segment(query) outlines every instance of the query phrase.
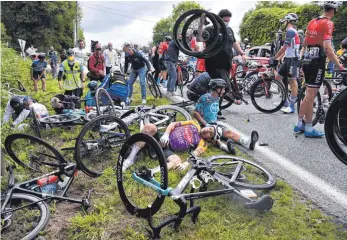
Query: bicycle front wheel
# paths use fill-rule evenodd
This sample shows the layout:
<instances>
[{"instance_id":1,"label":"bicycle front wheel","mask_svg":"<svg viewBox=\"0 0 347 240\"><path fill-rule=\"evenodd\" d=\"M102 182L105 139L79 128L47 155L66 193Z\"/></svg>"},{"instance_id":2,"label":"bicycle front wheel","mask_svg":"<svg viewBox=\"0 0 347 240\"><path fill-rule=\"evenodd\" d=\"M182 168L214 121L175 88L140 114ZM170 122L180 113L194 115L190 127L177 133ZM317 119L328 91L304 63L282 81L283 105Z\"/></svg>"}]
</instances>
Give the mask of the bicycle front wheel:
<instances>
[{"instance_id":1,"label":"bicycle front wheel","mask_svg":"<svg viewBox=\"0 0 347 240\"><path fill-rule=\"evenodd\" d=\"M147 84L150 91L154 98L157 98L158 96L156 85L157 85L151 73L148 73L147 76Z\"/></svg>"},{"instance_id":2,"label":"bicycle front wheel","mask_svg":"<svg viewBox=\"0 0 347 240\"><path fill-rule=\"evenodd\" d=\"M45 228L47 224L49 219L50 213L49 209L46 203L39 198L31 195L25 194L12 194L11 199L10 197L9 202L5 203L6 194L1 196L1 208L4 209L1 213L1 238L10 240L15 239L22 239L29 240L33 239ZM18 209L22 207L25 208Z\"/></svg>"},{"instance_id":3,"label":"bicycle front wheel","mask_svg":"<svg viewBox=\"0 0 347 240\"><path fill-rule=\"evenodd\" d=\"M128 128L123 121L116 117L111 115L103 115L92 120L86 124L77 138L75 146L75 157L79 168L86 174L91 177L97 177L103 173L108 168L114 168L116 163L115 158L118 154L123 144L130 135Z\"/></svg>"},{"instance_id":4,"label":"bicycle front wheel","mask_svg":"<svg viewBox=\"0 0 347 240\"><path fill-rule=\"evenodd\" d=\"M264 113L272 113L276 112L282 108L285 102L286 98L286 93L284 85L280 82L274 79L260 79L254 83L251 88L250 94L252 103L256 109Z\"/></svg>"},{"instance_id":5,"label":"bicycle front wheel","mask_svg":"<svg viewBox=\"0 0 347 240\"><path fill-rule=\"evenodd\" d=\"M168 172L166 162L163 151L160 145L152 136L143 133L139 133L131 136L124 144L119 154L117 166L117 182L119 194L128 212L142 218L146 218L151 215L153 215L161 208L166 196L151 188L144 185L145 181L153 184L165 192L168 186ZM140 149L135 156L131 158L129 157L134 150L135 146Z\"/></svg>"},{"instance_id":6,"label":"bicycle front wheel","mask_svg":"<svg viewBox=\"0 0 347 240\"><path fill-rule=\"evenodd\" d=\"M267 170L261 166L255 163L248 160L236 157L224 155L219 155L217 156L213 156L207 159L211 164L213 168L218 176L228 181L229 181L230 185L250 189L262 190L271 189L275 186L276 180L274 176Z\"/></svg>"},{"instance_id":7,"label":"bicycle front wheel","mask_svg":"<svg viewBox=\"0 0 347 240\"><path fill-rule=\"evenodd\" d=\"M115 107L112 99L108 92L103 88L98 88L95 95L96 103L96 107L98 116L109 114L115 115Z\"/></svg>"}]
</instances>

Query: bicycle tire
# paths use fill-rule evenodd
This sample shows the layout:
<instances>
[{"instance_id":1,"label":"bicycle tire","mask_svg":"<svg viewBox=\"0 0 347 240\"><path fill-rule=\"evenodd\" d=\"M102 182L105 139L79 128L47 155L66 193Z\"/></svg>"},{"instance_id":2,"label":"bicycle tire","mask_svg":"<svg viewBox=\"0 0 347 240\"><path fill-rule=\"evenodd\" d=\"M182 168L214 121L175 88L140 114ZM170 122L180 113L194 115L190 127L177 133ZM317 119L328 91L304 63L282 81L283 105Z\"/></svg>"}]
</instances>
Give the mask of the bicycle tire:
<instances>
[{"instance_id":1,"label":"bicycle tire","mask_svg":"<svg viewBox=\"0 0 347 240\"><path fill-rule=\"evenodd\" d=\"M113 114L115 111L115 107L112 99L108 93L104 88L98 88L95 95L96 103L96 108L98 116L103 115L104 115L105 112L101 111L101 108L99 100L101 95L101 94L105 94L106 98L107 98L108 103L110 103L110 106L107 105L108 109L110 107L109 111L108 112L109 114ZM103 101L107 99L105 99L101 100Z\"/></svg>"},{"instance_id":2,"label":"bicycle tire","mask_svg":"<svg viewBox=\"0 0 347 240\"><path fill-rule=\"evenodd\" d=\"M22 92L27 92L26 88L24 86L21 81L17 80L18 89Z\"/></svg>"},{"instance_id":3,"label":"bicycle tire","mask_svg":"<svg viewBox=\"0 0 347 240\"><path fill-rule=\"evenodd\" d=\"M260 79L253 84L251 88L251 95L250 93L252 103L256 109L260 111L260 112L267 113L267 114L276 112L282 108L285 102L286 98L285 88L283 84L275 79L269 79ZM259 90L259 85L263 85L264 92L267 92L270 96L271 98L271 94L270 89L272 84L275 84L278 88L280 92L281 96L281 100L280 104L272 109L265 109L259 106L259 105L256 100L257 99L256 94ZM267 90L264 89L267 88ZM266 96L266 94L263 95Z\"/></svg>"},{"instance_id":4,"label":"bicycle tire","mask_svg":"<svg viewBox=\"0 0 347 240\"><path fill-rule=\"evenodd\" d=\"M129 150L135 143L139 142L143 142L149 147L153 150L156 156L155 162L151 159L146 163L145 159L141 160L137 160L135 163L134 172L141 168L146 166L140 166L145 163L147 167L149 167L148 162L154 166L160 166L160 178L156 177L159 181L161 189L166 190L168 186L168 173L166 160L162 149L158 142L151 136L147 134L142 133L138 133L131 136L124 144L122 148L118 157L117 168L117 181L118 191L121 199L126 208L129 213L138 217L145 218L155 214L160 208L165 200L165 196L157 193L153 191L154 195L153 196L154 201L144 205L142 200L141 202L141 206L127 196L127 192L125 188L130 185L125 185L126 178L128 169L123 172L123 167L124 159L126 159ZM144 197L148 197L149 194L152 194L152 190L151 192L145 195ZM134 180L132 185L138 184ZM136 191L140 192L140 188L137 188ZM129 170L129 176L132 170ZM133 169L133 166L129 167L129 168ZM131 176L129 179L132 180Z\"/></svg>"},{"instance_id":5,"label":"bicycle tire","mask_svg":"<svg viewBox=\"0 0 347 240\"><path fill-rule=\"evenodd\" d=\"M306 86L302 86L302 87L299 94L298 93L297 106L297 110L299 113L300 109L300 106L303 99L305 98ZM325 78L322 83L324 86L328 91L328 98L329 102L331 100L333 95L332 92L332 88L328 81ZM320 116L315 113L314 112L314 117L312 120L312 126L315 126L319 121L321 116ZM318 90L316 98L317 96L318 105L321 106L322 104L322 98L320 93Z\"/></svg>"},{"instance_id":6,"label":"bicycle tire","mask_svg":"<svg viewBox=\"0 0 347 240\"><path fill-rule=\"evenodd\" d=\"M21 166L34 171L39 172L48 173L41 170L40 172L38 168L34 168L32 163L27 164L21 159L27 157L21 155L15 148L14 150L16 140L26 140L30 142L30 145L26 147L21 145L20 147L26 151L26 152L30 150L30 147L35 146L36 142L40 147L36 148L41 152L35 152L34 158L36 157L34 162L39 162L36 160L43 160L38 158L40 156L47 157L56 161L56 162L49 164L53 164L63 172L64 172L64 166L68 163L59 152L53 147L42 139L37 137L25 134L19 133L15 133L17 134L12 134L8 136L5 140L5 148L11 159ZM49 153L53 154L53 156L44 152L45 147ZM21 156L17 156L17 154L20 155ZM48 164L43 164L46 165Z\"/></svg>"},{"instance_id":7,"label":"bicycle tire","mask_svg":"<svg viewBox=\"0 0 347 240\"><path fill-rule=\"evenodd\" d=\"M100 126L102 121L111 121L117 123L117 129L121 128L120 129L125 132L121 135L126 137L126 139L129 138L130 134L129 130L125 123L120 119L112 115L102 115L92 120L85 125L78 136L75 145L75 158L79 169L81 170L87 175L94 178L102 175L105 168L106 168L111 166L104 166L103 163L110 159L106 159L102 162L96 163L100 158L97 159L96 156L102 157L100 155L96 155L95 158L91 158L92 162L88 165L86 156L89 156L85 154L93 155L92 151L95 150L99 151L98 153L104 152L105 154L106 149L110 149L112 148L110 140L113 138L108 138L109 135L107 135L107 139L102 139L103 135L100 136L100 139L86 140L84 138L90 130L95 132L93 128L95 124L95 127L100 121ZM87 143L97 144L96 149L85 149ZM116 133L110 132L114 135ZM98 130L100 134L100 128ZM108 146L102 146L108 144Z\"/></svg>"},{"instance_id":8,"label":"bicycle tire","mask_svg":"<svg viewBox=\"0 0 347 240\"><path fill-rule=\"evenodd\" d=\"M181 121L185 121L192 120L192 118L190 114L184 109L180 107L173 105L164 105L157 107L152 111L155 112L168 110L172 110L181 113L185 119L183 120L178 120ZM170 119L173 120L169 122L177 121L177 119Z\"/></svg>"},{"instance_id":9,"label":"bicycle tire","mask_svg":"<svg viewBox=\"0 0 347 240\"><path fill-rule=\"evenodd\" d=\"M240 187L250 189L261 190L265 190L272 189L276 184L276 178L267 170L263 167L251 161L237 157L235 157L227 155L219 155L215 156L211 156L206 160L212 164L212 168L218 173L222 175L227 175L228 179L230 180L232 176L232 174L228 172L229 173L218 171L217 167L218 168L219 167L238 164L240 161L260 171L259 175L266 176L264 181L262 181L266 183L254 184L256 183L247 183L237 179L236 180L235 182L231 184ZM224 164L218 163L215 162L220 159L229 159L234 161L228 161L222 163ZM253 178L255 173L252 174ZM246 171L249 167L246 167ZM217 166L220 165L221 164L221 166Z\"/></svg>"},{"instance_id":10,"label":"bicycle tire","mask_svg":"<svg viewBox=\"0 0 347 240\"><path fill-rule=\"evenodd\" d=\"M156 90L159 98L162 98L162 94L160 89L158 85L156 84L155 83Z\"/></svg>"},{"instance_id":11,"label":"bicycle tire","mask_svg":"<svg viewBox=\"0 0 347 240\"><path fill-rule=\"evenodd\" d=\"M347 166L347 153L343 149L341 144L337 140L339 137L336 132L339 130L345 143L347 140L347 131L345 127L347 122L342 122L342 118L340 124L343 125L343 128L335 125L341 120L337 121L341 111L343 111L345 116L347 110L346 107L347 91L347 87L335 98L331 104L327 112L324 128L325 132L326 139L329 146L334 155L343 163ZM335 134L337 135L335 138Z\"/></svg>"},{"instance_id":12,"label":"bicycle tire","mask_svg":"<svg viewBox=\"0 0 347 240\"><path fill-rule=\"evenodd\" d=\"M224 94L223 99L220 105L220 110L226 109L226 108L230 107L233 103L233 101L225 95Z\"/></svg>"},{"instance_id":13,"label":"bicycle tire","mask_svg":"<svg viewBox=\"0 0 347 240\"><path fill-rule=\"evenodd\" d=\"M49 116L42 118L39 119L40 122L44 124L65 124L74 122L81 119L80 115L75 114L71 113L73 114L62 114Z\"/></svg>"},{"instance_id":14,"label":"bicycle tire","mask_svg":"<svg viewBox=\"0 0 347 240\"><path fill-rule=\"evenodd\" d=\"M39 211L40 211L39 223L35 226L35 228L23 237L17 237L23 240L29 240L33 239L45 228L48 223L50 214L50 211L48 205L43 201L39 202L37 201L43 200L39 198L28 194L14 193L11 197L9 201L12 202L18 202L21 200L25 200L32 203L36 202L38 203L29 206L31 206L31 207L35 205L37 206ZM1 195L1 208L3 204L2 202L5 201L6 195ZM2 237L2 238L7 237L3 234L6 233L6 229L2 229L1 233ZM18 226L16 226L16 230L18 233ZM22 231L25 228L21 228Z\"/></svg>"},{"instance_id":15,"label":"bicycle tire","mask_svg":"<svg viewBox=\"0 0 347 240\"><path fill-rule=\"evenodd\" d=\"M154 86L157 85L155 81L154 80L153 76L149 73L148 72L146 80L147 82L148 89L149 89L153 97L156 98L158 97L157 88Z\"/></svg>"}]
</instances>

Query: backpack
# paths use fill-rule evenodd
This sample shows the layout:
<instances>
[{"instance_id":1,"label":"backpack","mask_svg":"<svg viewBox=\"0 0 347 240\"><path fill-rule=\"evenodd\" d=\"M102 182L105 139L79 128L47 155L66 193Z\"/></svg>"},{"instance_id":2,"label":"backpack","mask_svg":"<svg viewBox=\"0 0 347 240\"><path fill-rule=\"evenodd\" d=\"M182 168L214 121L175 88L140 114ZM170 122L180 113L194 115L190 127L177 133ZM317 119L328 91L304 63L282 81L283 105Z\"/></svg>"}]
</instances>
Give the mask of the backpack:
<instances>
[{"instance_id":1,"label":"backpack","mask_svg":"<svg viewBox=\"0 0 347 240\"><path fill-rule=\"evenodd\" d=\"M106 76L103 81L99 86L100 89L100 87L105 88L110 95L112 99L116 100L117 99L122 101L125 102L128 95L128 84L126 80L125 79L125 75L118 71L116 71Z\"/></svg>"}]
</instances>

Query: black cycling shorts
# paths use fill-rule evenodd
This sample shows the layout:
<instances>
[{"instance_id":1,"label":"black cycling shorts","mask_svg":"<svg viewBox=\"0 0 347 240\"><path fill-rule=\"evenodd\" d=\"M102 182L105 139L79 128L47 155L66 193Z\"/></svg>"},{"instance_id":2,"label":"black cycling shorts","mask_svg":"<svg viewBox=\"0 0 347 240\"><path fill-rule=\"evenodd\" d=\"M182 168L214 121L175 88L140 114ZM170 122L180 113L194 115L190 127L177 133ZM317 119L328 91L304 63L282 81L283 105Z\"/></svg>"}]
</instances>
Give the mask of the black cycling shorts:
<instances>
[{"instance_id":1,"label":"black cycling shorts","mask_svg":"<svg viewBox=\"0 0 347 240\"><path fill-rule=\"evenodd\" d=\"M167 69L167 67L166 67L164 59L160 59L159 62L159 66L161 71L166 71Z\"/></svg>"},{"instance_id":2,"label":"black cycling shorts","mask_svg":"<svg viewBox=\"0 0 347 240\"><path fill-rule=\"evenodd\" d=\"M322 58L311 60L311 62L307 64L303 64L303 69L305 78L305 82L307 87L318 88L322 85L323 80L325 76L325 71L326 59L327 58L323 57Z\"/></svg>"},{"instance_id":3,"label":"black cycling shorts","mask_svg":"<svg viewBox=\"0 0 347 240\"><path fill-rule=\"evenodd\" d=\"M40 71L33 71L33 74L34 80L38 80L38 78L41 73ZM45 75L44 73L41 77L41 79L45 79Z\"/></svg>"},{"instance_id":4,"label":"black cycling shorts","mask_svg":"<svg viewBox=\"0 0 347 240\"><path fill-rule=\"evenodd\" d=\"M169 146L165 147L162 147L162 149L164 153L164 155L166 159L167 160L170 156L175 155L176 155L170 148ZM162 137L164 133L157 131L155 135L154 136L155 139L159 142L161 137Z\"/></svg>"},{"instance_id":5,"label":"black cycling shorts","mask_svg":"<svg viewBox=\"0 0 347 240\"><path fill-rule=\"evenodd\" d=\"M286 77L289 79L298 79L299 75L298 76L299 72L300 62L298 59L299 58L285 58L283 63L281 65L278 72L279 76L283 77L282 78Z\"/></svg>"}]
</instances>

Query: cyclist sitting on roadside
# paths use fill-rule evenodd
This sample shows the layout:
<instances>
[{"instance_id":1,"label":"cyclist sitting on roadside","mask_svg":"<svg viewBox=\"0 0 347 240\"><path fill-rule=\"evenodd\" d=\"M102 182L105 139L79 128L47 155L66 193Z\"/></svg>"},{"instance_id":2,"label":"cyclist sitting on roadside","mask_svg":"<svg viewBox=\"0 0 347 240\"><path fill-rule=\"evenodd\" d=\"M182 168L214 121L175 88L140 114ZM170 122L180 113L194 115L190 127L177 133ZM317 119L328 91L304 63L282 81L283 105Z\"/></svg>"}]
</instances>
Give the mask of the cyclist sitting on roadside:
<instances>
[{"instance_id":1,"label":"cyclist sitting on roadside","mask_svg":"<svg viewBox=\"0 0 347 240\"><path fill-rule=\"evenodd\" d=\"M208 93L209 91L209 84L211 79L208 73L209 72L205 72L203 73L194 79L192 81L188 86L187 84L187 95L188 99L195 102L204 94ZM241 104L241 100L237 100L235 99L229 94L227 96L230 101L238 105Z\"/></svg>"},{"instance_id":2,"label":"cyclist sitting on roadside","mask_svg":"<svg viewBox=\"0 0 347 240\"><path fill-rule=\"evenodd\" d=\"M36 116L39 117L43 117L48 116L48 112L47 110L42 104L37 105L35 102L31 97L25 96L26 97L18 96L14 96L9 100L5 109L5 111L3 119L3 123L8 123L10 119L11 115L12 116L13 122L10 126L13 128L18 125L18 129L22 130L24 125L20 124L30 115L30 110L33 106L34 103L36 105L34 109L36 114L40 114Z\"/></svg>"},{"instance_id":3,"label":"cyclist sitting on roadside","mask_svg":"<svg viewBox=\"0 0 347 240\"><path fill-rule=\"evenodd\" d=\"M60 94L56 94L51 100L51 103L52 107L58 115L59 114L65 113L64 112L65 109L71 110L78 109L80 108L80 98L76 96L72 96Z\"/></svg>"},{"instance_id":4,"label":"cyclist sitting on roadside","mask_svg":"<svg viewBox=\"0 0 347 240\"><path fill-rule=\"evenodd\" d=\"M189 121L176 122L170 123L165 132L163 133L159 132L157 128L154 124L149 123L144 125L142 132L154 136L161 145L163 149L164 155L168 162L167 166L169 170L174 169L180 171L185 170L190 163L186 162L183 163L180 157L174 153L179 152L188 151L192 144L195 148L192 155L198 156L205 152L207 148L207 144L205 140L214 139L216 133L214 127L207 127L201 128L197 122L193 120L187 120ZM132 148L131 152L128 157L123 164L123 171L130 167L134 163L136 155L143 146L143 143L136 143ZM157 168L152 171L152 173L158 172L161 170Z\"/></svg>"},{"instance_id":5,"label":"cyclist sitting on roadside","mask_svg":"<svg viewBox=\"0 0 347 240\"><path fill-rule=\"evenodd\" d=\"M259 138L257 131L252 131L250 138L241 136L237 133L223 127L217 125L217 114L219 110L219 99L225 92L226 84L223 79L212 79L209 84L209 88L211 91L211 93L207 93L201 96L199 100L196 105L193 115L199 122L201 126L213 126L217 132L220 136L226 139L232 139L227 141L227 144L222 143L219 139L214 139L217 141L215 142L220 148L220 149L230 153L235 154L235 151L232 145L232 141L238 143L252 150L254 150L255 145Z\"/></svg>"},{"instance_id":6,"label":"cyclist sitting on roadside","mask_svg":"<svg viewBox=\"0 0 347 240\"><path fill-rule=\"evenodd\" d=\"M45 60L45 53L40 53L38 57L38 60L34 60L32 63L31 68L31 78L34 82L34 91L37 92L38 90L37 81L40 80L41 80L42 84L42 89L44 93L46 91L45 72L46 74L47 63Z\"/></svg>"},{"instance_id":7,"label":"cyclist sitting on roadside","mask_svg":"<svg viewBox=\"0 0 347 240\"><path fill-rule=\"evenodd\" d=\"M332 45L332 36L334 25L331 20L334 16L341 2L333 1L326 1L324 4L324 12L322 16L315 18L308 23L303 47L300 56L304 58L302 60L304 75L305 73L305 80L307 88L305 98L301 104L297 122L294 128L294 133L304 132L305 137L315 138L322 137L326 134L314 129L312 123L314 100L325 76L325 72L326 56L341 70L344 69L334 52Z\"/></svg>"},{"instance_id":8,"label":"cyclist sitting on roadside","mask_svg":"<svg viewBox=\"0 0 347 240\"><path fill-rule=\"evenodd\" d=\"M282 59L284 54L285 58L283 63L280 67L277 75L275 79L281 81L285 78L284 84L288 84L288 80L291 87L291 95L290 102L286 101L283 108L280 110L286 113L295 113L295 108L294 106L297 99L298 89L297 80L299 76L299 68L300 64L299 57L300 39L299 35L297 31L294 27L298 20L298 16L294 13L290 13L284 17L284 21L286 24L286 33L284 45L281 48L276 54L273 59L273 65L277 65L279 59Z\"/></svg>"}]
</instances>

